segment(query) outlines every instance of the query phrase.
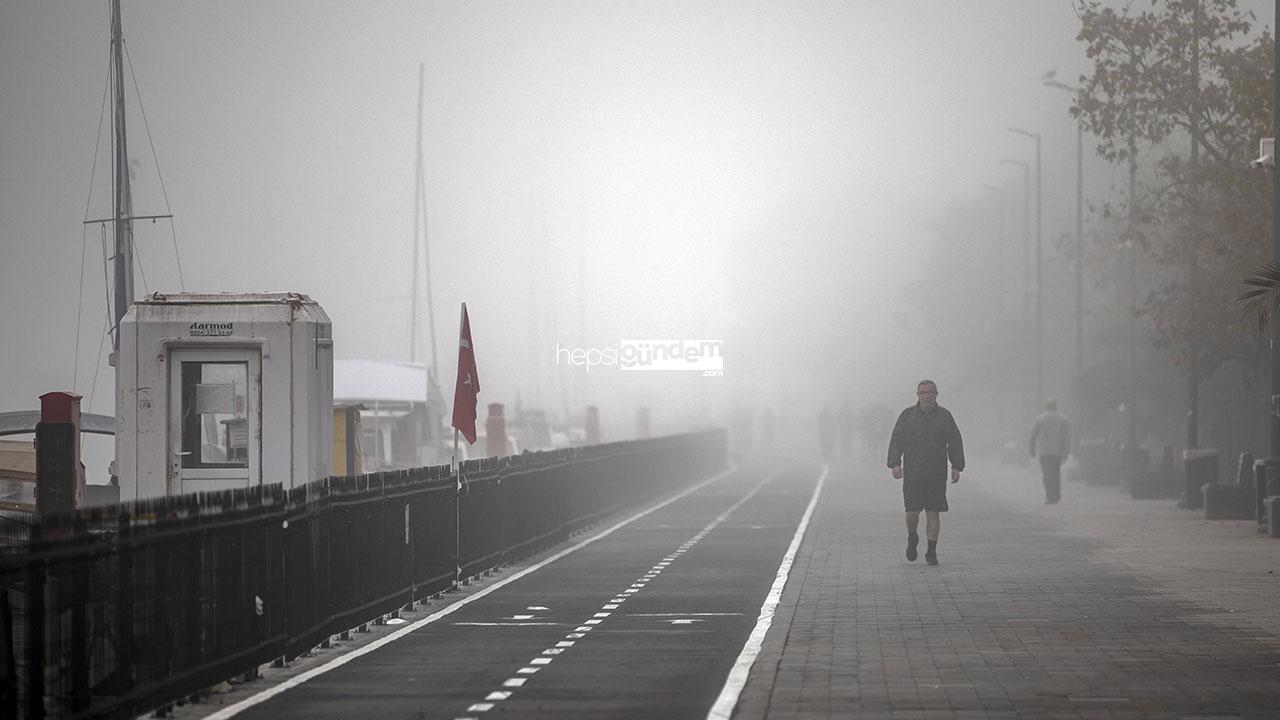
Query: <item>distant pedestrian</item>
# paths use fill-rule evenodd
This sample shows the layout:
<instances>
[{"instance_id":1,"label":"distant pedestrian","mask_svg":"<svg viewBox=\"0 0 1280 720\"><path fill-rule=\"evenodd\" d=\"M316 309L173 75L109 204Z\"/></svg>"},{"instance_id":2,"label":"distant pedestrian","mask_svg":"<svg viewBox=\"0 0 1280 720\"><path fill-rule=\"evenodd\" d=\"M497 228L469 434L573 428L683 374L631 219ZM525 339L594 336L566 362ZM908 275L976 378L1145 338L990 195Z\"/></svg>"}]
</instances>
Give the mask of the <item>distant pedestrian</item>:
<instances>
[{"instance_id":1,"label":"distant pedestrian","mask_svg":"<svg viewBox=\"0 0 1280 720\"><path fill-rule=\"evenodd\" d=\"M873 458L878 458L883 451L879 444L885 441L885 436L890 434L893 418L891 410L882 402L878 402L870 409L871 422L873 429L873 439L872 454Z\"/></svg>"},{"instance_id":2,"label":"distant pedestrian","mask_svg":"<svg viewBox=\"0 0 1280 720\"><path fill-rule=\"evenodd\" d=\"M917 403L901 412L893 429L888 449L888 464L894 478L902 480L908 542L905 557L913 562L917 557L919 513L926 511L928 547L925 558L929 565L938 565L937 544L940 528L940 513L948 510L946 495L947 485L947 465L950 461L950 483L958 483L965 464L961 434L951 412L937 404L938 388L932 380L921 380L917 387Z\"/></svg>"},{"instance_id":3,"label":"distant pedestrian","mask_svg":"<svg viewBox=\"0 0 1280 720\"><path fill-rule=\"evenodd\" d=\"M1056 504L1061 499L1061 465L1070 451L1071 441L1070 425L1066 418L1059 414L1056 400L1050 398L1044 404L1045 411L1035 419L1031 432L1029 443L1029 452L1032 458L1039 456L1042 472L1042 480L1045 491L1045 504Z\"/></svg>"},{"instance_id":4,"label":"distant pedestrian","mask_svg":"<svg viewBox=\"0 0 1280 720\"><path fill-rule=\"evenodd\" d=\"M840 451L841 459L848 461L852 455L855 436L856 424L855 414L850 401L845 400L842 404L837 417Z\"/></svg>"}]
</instances>

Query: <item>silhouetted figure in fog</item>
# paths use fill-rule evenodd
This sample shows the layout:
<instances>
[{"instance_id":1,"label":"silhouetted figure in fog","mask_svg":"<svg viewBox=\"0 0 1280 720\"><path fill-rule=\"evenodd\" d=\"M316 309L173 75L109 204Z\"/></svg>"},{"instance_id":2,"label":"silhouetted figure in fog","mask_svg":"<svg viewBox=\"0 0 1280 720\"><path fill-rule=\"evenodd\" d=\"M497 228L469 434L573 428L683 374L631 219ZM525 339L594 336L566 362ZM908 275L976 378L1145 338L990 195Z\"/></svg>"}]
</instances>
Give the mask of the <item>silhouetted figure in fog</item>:
<instances>
[{"instance_id":1,"label":"silhouetted figure in fog","mask_svg":"<svg viewBox=\"0 0 1280 720\"><path fill-rule=\"evenodd\" d=\"M818 417L818 437L822 459L826 461L832 460L832 452L834 444L836 431L836 420L829 405L824 405Z\"/></svg>"},{"instance_id":2,"label":"silhouetted figure in fog","mask_svg":"<svg viewBox=\"0 0 1280 720\"><path fill-rule=\"evenodd\" d=\"M894 419L890 410L885 404L877 402L870 410L870 421L873 428L872 435L872 458L880 457L883 452L881 445L890 434Z\"/></svg>"},{"instance_id":3,"label":"silhouetted figure in fog","mask_svg":"<svg viewBox=\"0 0 1280 720\"><path fill-rule=\"evenodd\" d=\"M965 465L961 434L950 412L937 404L938 387L932 380L922 380L917 386L917 404L904 409L898 418L890 439L887 462L894 478L902 480L908 543L905 555L910 562L917 558L919 512L926 511L928 547L925 560L931 565L937 565L937 542L940 530L940 513L948 510L946 495L947 485L947 462L951 464L950 479L953 484L958 482Z\"/></svg>"},{"instance_id":4,"label":"silhouetted figure in fog","mask_svg":"<svg viewBox=\"0 0 1280 720\"><path fill-rule=\"evenodd\" d=\"M836 420L839 434L840 454L843 460L849 460L852 454L856 425L856 418L850 402L846 400L842 404Z\"/></svg>"},{"instance_id":5,"label":"silhouetted figure in fog","mask_svg":"<svg viewBox=\"0 0 1280 720\"><path fill-rule=\"evenodd\" d=\"M1042 469L1042 480L1045 490L1046 504L1056 504L1061 498L1061 465L1070 451L1071 439L1070 425L1066 418L1059 414L1056 400L1050 398L1044 404L1045 411L1036 417L1032 428L1029 443L1029 452L1032 458L1039 456Z\"/></svg>"},{"instance_id":6,"label":"silhouetted figure in fog","mask_svg":"<svg viewBox=\"0 0 1280 720\"><path fill-rule=\"evenodd\" d=\"M771 409L766 407L762 413L760 421L761 423L762 439L766 447L766 452L770 452L774 449L776 433L776 417Z\"/></svg>"}]
</instances>

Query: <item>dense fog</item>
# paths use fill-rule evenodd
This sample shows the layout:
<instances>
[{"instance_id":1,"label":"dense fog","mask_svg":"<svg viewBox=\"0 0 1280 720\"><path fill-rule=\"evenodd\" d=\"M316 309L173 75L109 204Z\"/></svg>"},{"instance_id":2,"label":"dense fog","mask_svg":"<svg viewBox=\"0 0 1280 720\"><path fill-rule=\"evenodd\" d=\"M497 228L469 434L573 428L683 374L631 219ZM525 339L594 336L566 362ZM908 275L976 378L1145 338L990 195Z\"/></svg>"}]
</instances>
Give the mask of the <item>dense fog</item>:
<instances>
[{"instance_id":1,"label":"dense fog","mask_svg":"<svg viewBox=\"0 0 1280 720\"><path fill-rule=\"evenodd\" d=\"M454 385L459 303L468 303L484 402L545 408L552 417L579 417L587 405L599 406L605 439L631 437L637 408L650 407L655 433L727 423L733 412L773 412L785 426L810 434L822 405L900 409L913 402L917 379L935 379L976 457L1025 438L1027 423L1046 396L1057 397L1083 437L1127 440L1131 397L1138 441L1154 453L1185 446L1190 358L1200 369L1199 443L1231 453L1265 450L1266 347L1236 296L1270 253L1268 175L1248 167L1269 127L1271 55L1261 35L1275 23L1265 2L1240 3L1241 26L1204 40L1202 83L1228 89L1224 107L1203 107L1200 194L1181 204L1170 189L1189 177L1190 133L1174 121L1137 138L1140 238L1131 244L1124 132L1107 140L1097 124L1084 133L1082 337L1076 338L1076 93L1099 69L1081 33L1090 5L1016 0L857 2L376 2L356 4L129 2L123 4L134 213L174 217L136 225L137 292L299 290L318 300L332 318L336 358L432 363L426 299L434 309L436 365L447 395ZM113 414L106 295L110 226L83 222L111 216L110 119L104 99L110 37L107 3L17 1L0 6L0 411L32 409L48 390L76 390L88 411ZM676 370L638 372L574 362L564 349L607 350L633 339L722 339L723 376ZM423 68L421 147L429 282L414 219L419 65ZM1036 141L1010 127L1040 135L1040 373L1036 376ZM1182 267L1196 246L1196 286ZM1129 372L1128 338L1133 337L1138 368Z\"/></svg>"}]
</instances>

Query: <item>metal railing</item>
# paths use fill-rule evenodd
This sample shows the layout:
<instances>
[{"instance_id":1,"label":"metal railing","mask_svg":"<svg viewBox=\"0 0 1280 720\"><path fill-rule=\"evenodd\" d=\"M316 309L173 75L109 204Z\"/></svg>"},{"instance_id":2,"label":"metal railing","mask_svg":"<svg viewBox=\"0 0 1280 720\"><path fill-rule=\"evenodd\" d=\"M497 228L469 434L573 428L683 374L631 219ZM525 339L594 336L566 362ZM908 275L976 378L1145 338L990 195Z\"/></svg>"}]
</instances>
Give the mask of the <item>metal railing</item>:
<instances>
[{"instance_id":1,"label":"metal railing","mask_svg":"<svg viewBox=\"0 0 1280 720\"><path fill-rule=\"evenodd\" d=\"M627 505L725 467L725 433L716 431L465 462L459 482L446 465L327 479L285 492L278 484L245 490L160 498L61 516L22 519L30 535L21 551L0 552L0 717L39 718L135 717L278 659L296 657L331 637L559 540Z\"/></svg>"}]
</instances>

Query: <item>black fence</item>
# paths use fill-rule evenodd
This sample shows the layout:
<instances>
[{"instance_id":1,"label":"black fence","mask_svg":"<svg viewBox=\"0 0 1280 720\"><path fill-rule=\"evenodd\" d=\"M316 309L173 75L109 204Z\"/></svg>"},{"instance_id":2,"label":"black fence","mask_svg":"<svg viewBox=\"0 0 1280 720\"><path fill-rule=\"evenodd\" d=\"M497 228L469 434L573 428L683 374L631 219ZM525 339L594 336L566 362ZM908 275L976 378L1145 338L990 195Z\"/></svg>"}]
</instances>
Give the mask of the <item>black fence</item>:
<instances>
[{"instance_id":1,"label":"black fence","mask_svg":"<svg viewBox=\"0 0 1280 720\"><path fill-rule=\"evenodd\" d=\"M338 634L552 543L629 504L724 468L727 444L722 430L465 462L460 483L445 466L327 479L285 492L279 484L246 490L162 498L56 517L24 517L9 524L7 534L27 529L26 543L8 537L0 546L0 718L135 717L281 658L294 658Z\"/></svg>"}]
</instances>

